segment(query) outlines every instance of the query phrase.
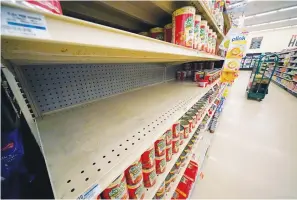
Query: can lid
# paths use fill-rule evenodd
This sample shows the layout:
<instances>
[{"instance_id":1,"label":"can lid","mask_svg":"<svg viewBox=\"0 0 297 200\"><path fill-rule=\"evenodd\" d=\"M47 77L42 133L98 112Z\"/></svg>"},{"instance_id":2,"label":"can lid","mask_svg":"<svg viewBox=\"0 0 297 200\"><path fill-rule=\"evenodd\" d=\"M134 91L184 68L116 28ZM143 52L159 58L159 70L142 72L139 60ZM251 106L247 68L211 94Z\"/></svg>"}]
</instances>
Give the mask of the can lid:
<instances>
[{"instance_id":1,"label":"can lid","mask_svg":"<svg viewBox=\"0 0 297 200\"><path fill-rule=\"evenodd\" d=\"M166 29L168 29L172 28L172 23L170 23L166 25L163 27Z\"/></svg>"},{"instance_id":2,"label":"can lid","mask_svg":"<svg viewBox=\"0 0 297 200\"><path fill-rule=\"evenodd\" d=\"M195 14L196 10L195 7L191 6L187 6L183 7L174 11L173 14L173 16L177 16L183 14L190 13Z\"/></svg>"},{"instance_id":3,"label":"can lid","mask_svg":"<svg viewBox=\"0 0 297 200\"><path fill-rule=\"evenodd\" d=\"M149 30L151 31L149 32L153 33L164 32L164 29L159 27L156 27Z\"/></svg>"}]
</instances>

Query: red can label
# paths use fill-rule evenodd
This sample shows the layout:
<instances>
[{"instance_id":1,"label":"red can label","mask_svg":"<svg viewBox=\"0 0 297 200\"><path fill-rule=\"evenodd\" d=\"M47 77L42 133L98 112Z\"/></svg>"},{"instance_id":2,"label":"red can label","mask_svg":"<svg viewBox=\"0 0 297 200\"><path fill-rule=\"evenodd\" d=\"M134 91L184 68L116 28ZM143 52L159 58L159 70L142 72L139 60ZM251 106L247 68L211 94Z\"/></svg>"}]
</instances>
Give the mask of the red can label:
<instances>
[{"instance_id":1,"label":"red can label","mask_svg":"<svg viewBox=\"0 0 297 200\"><path fill-rule=\"evenodd\" d=\"M158 157L156 157L156 172L157 174L161 174L165 171L166 167L166 159L165 154L164 156Z\"/></svg>"},{"instance_id":2,"label":"red can label","mask_svg":"<svg viewBox=\"0 0 297 200\"><path fill-rule=\"evenodd\" d=\"M143 169L143 180L144 186L148 188L153 186L155 184L156 180L156 173L155 166L151 167L153 168L147 170Z\"/></svg>"},{"instance_id":3,"label":"red can label","mask_svg":"<svg viewBox=\"0 0 297 200\"><path fill-rule=\"evenodd\" d=\"M150 148L143 153L141 157L142 163L142 168L145 169L149 169L153 167L155 163L155 151L154 146L151 146Z\"/></svg>"},{"instance_id":4,"label":"red can label","mask_svg":"<svg viewBox=\"0 0 297 200\"><path fill-rule=\"evenodd\" d=\"M172 40L172 24L167 24L164 28L164 39L166 42L170 42L171 44Z\"/></svg>"},{"instance_id":5,"label":"red can label","mask_svg":"<svg viewBox=\"0 0 297 200\"><path fill-rule=\"evenodd\" d=\"M122 175L120 175L117 179L104 190L102 194L104 199L129 199L125 177Z\"/></svg>"},{"instance_id":6,"label":"red can label","mask_svg":"<svg viewBox=\"0 0 297 200\"><path fill-rule=\"evenodd\" d=\"M168 146L166 148L166 161L169 162L172 158L172 145Z\"/></svg>"},{"instance_id":7,"label":"red can label","mask_svg":"<svg viewBox=\"0 0 297 200\"><path fill-rule=\"evenodd\" d=\"M126 169L125 172L126 180L128 185L134 185L138 183L142 180L142 165L140 161L140 158L139 160L135 162Z\"/></svg>"},{"instance_id":8,"label":"red can label","mask_svg":"<svg viewBox=\"0 0 297 200\"><path fill-rule=\"evenodd\" d=\"M180 144L180 138L176 138L172 140L172 152L173 154L178 153Z\"/></svg>"},{"instance_id":9,"label":"red can label","mask_svg":"<svg viewBox=\"0 0 297 200\"><path fill-rule=\"evenodd\" d=\"M177 122L173 124L172 129L172 137L175 138L179 138L180 128L180 124L181 123Z\"/></svg>"},{"instance_id":10,"label":"red can label","mask_svg":"<svg viewBox=\"0 0 297 200\"><path fill-rule=\"evenodd\" d=\"M166 146L165 137L166 134L163 134L155 143L155 156L159 156L157 157L165 155L165 150Z\"/></svg>"},{"instance_id":11,"label":"red can label","mask_svg":"<svg viewBox=\"0 0 297 200\"><path fill-rule=\"evenodd\" d=\"M170 129L166 131L166 146L171 145L172 141L172 130Z\"/></svg>"},{"instance_id":12,"label":"red can label","mask_svg":"<svg viewBox=\"0 0 297 200\"><path fill-rule=\"evenodd\" d=\"M144 197L145 192L144 187L142 180L141 179L141 183L140 181L137 185L133 186L129 186L128 184L129 199L143 199Z\"/></svg>"}]
</instances>

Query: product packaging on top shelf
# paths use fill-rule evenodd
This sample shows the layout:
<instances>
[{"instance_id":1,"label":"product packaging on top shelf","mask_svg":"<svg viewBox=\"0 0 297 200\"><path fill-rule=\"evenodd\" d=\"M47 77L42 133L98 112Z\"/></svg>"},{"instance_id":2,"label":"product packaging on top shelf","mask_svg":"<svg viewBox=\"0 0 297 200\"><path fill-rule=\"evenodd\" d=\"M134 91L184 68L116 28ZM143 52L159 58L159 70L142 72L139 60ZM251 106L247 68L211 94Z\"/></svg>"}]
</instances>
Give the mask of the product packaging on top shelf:
<instances>
[{"instance_id":1,"label":"product packaging on top shelf","mask_svg":"<svg viewBox=\"0 0 297 200\"><path fill-rule=\"evenodd\" d=\"M207 53L211 53L212 51L212 33L213 33L212 29L209 29L208 34L208 44Z\"/></svg>"},{"instance_id":2,"label":"product packaging on top shelf","mask_svg":"<svg viewBox=\"0 0 297 200\"><path fill-rule=\"evenodd\" d=\"M156 172L157 174L161 174L165 172L166 166L166 155L165 155L158 157L156 155Z\"/></svg>"},{"instance_id":3,"label":"product packaging on top shelf","mask_svg":"<svg viewBox=\"0 0 297 200\"><path fill-rule=\"evenodd\" d=\"M10 0L7 2L10 2L21 5L26 7L33 8L37 10L42 10L40 11L48 12L56 14L62 15L62 11L61 7L60 2L59 0L41 0L43 1L37 0L32 0L14 1Z\"/></svg>"},{"instance_id":4,"label":"product packaging on top shelf","mask_svg":"<svg viewBox=\"0 0 297 200\"><path fill-rule=\"evenodd\" d=\"M198 46L201 41L200 40L200 32L201 16L199 15L195 15L194 28L194 43L193 47L194 49L198 49Z\"/></svg>"},{"instance_id":5,"label":"product packaging on top shelf","mask_svg":"<svg viewBox=\"0 0 297 200\"><path fill-rule=\"evenodd\" d=\"M180 121L178 121L172 125L172 137L174 138L178 138L179 137L180 127Z\"/></svg>"},{"instance_id":6,"label":"product packaging on top shelf","mask_svg":"<svg viewBox=\"0 0 297 200\"><path fill-rule=\"evenodd\" d=\"M145 187L148 188L152 187L156 182L156 180L157 176L155 166L151 167L153 168L148 169L144 169L142 170L143 174L143 182Z\"/></svg>"},{"instance_id":7,"label":"product packaging on top shelf","mask_svg":"<svg viewBox=\"0 0 297 200\"><path fill-rule=\"evenodd\" d=\"M164 26L164 41L169 42L171 43L172 41L172 23L168 24Z\"/></svg>"},{"instance_id":8,"label":"product packaging on top shelf","mask_svg":"<svg viewBox=\"0 0 297 200\"><path fill-rule=\"evenodd\" d=\"M199 49L200 51L204 51L206 44L207 35L206 37L207 29L206 31L207 27L207 21L205 20L201 20L200 31L200 37L201 43L197 45L199 45Z\"/></svg>"},{"instance_id":9,"label":"product packaging on top shelf","mask_svg":"<svg viewBox=\"0 0 297 200\"><path fill-rule=\"evenodd\" d=\"M150 29L150 37L160 40L162 40L163 42L164 38L164 29L159 27L154 28Z\"/></svg>"},{"instance_id":10,"label":"product packaging on top shelf","mask_svg":"<svg viewBox=\"0 0 297 200\"><path fill-rule=\"evenodd\" d=\"M193 48L194 34L194 26L195 8L191 6L187 6L179 9L173 12L172 17L172 42L176 44L191 48Z\"/></svg>"},{"instance_id":11,"label":"product packaging on top shelf","mask_svg":"<svg viewBox=\"0 0 297 200\"><path fill-rule=\"evenodd\" d=\"M165 155L166 147L166 140L165 142L166 138L165 140L166 136L166 133L165 133L155 141L155 156L158 157L163 156Z\"/></svg>"},{"instance_id":12,"label":"product packaging on top shelf","mask_svg":"<svg viewBox=\"0 0 297 200\"><path fill-rule=\"evenodd\" d=\"M114 180L102 193L103 200L104 199L129 199L129 198L126 181L124 174L125 173L123 173Z\"/></svg>"},{"instance_id":13,"label":"product packaging on top shelf","mask_svg":"<svg viewBox=\"0 0 297 200\"><path fill-rule=\"evenodd\" d=\"M125 171L126 180L128 185L135 185L142 181L143 176L142 175L142 166L141 161L139 158L138 160L131 164Z\"/></svg>"},{"instance_id":14,"label":"product packaging on top shelf","mask_svg":"<svg viewBox=\"0 0 297 200\"><path fill-rule=\"evenodd\" d=\"M154 167L155 165L155 149L153 144L152 146L143 153L141 157L142 164L142 168L145 169L150 169Z\"/></svg>"}]
</instances>

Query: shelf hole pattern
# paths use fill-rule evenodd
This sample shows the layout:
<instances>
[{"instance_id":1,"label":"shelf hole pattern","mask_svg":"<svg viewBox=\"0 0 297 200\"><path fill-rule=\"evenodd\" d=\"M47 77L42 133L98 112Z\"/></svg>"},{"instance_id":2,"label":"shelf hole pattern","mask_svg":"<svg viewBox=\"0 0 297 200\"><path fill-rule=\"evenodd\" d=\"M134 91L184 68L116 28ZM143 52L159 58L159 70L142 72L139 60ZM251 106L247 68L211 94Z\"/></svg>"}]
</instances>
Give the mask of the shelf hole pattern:
<instances>
[{"instance_id":1,"label":"shelf hole pattern","mask_svg":"<svg viewBox=\"0 0 297 200\"><path fill-rule=\"evenodd\" d=\"M28 87L28 93L31 95L41 114L52 111L75 105L93 101L102 98L129 91L130 90L158 83L164 82L165 74L165 64L54 64L52 65L33 65L19 66Z\"/></svg>"},{"instance_id":2,"label":"shelf hole pattern","mask_svg":"<svg viewBox=\"0 0 297 200\"><path fill-rule=\"evenodd\" d=\"M85 184L83 188L88 188L92 186L91 183L95 180L99 180L105 176L114 166L114 164L119 163L119 161L127 158L132 152L136 152L141 153L138 148L143 145L142 142L150 139L153 145L154 138L158 138L164 130L164 132L172 125L173 121L176 121L186 113L186 111L192 107L202 96L199 94L192 94L191 96L185 97L185 100L178 102L169 109L168 110L153 117L151 122L149 124L145 124L132 132L130 135L125 138L121 138L119 141L115 142L116 149L106 149L105 152L101 152L94 160L89 163L85 163L85 168L80 170L84 170L84 174L76 174L76 180L71 180L71 182L67 181L71 179L71 176L65 178L65 185L67 186L69 195L71 195L73 187L74 190L77 182ZM86 181L86 177L89 177L90 180ZM129 167L127 166L123 166L124 168ZM93 165L94 162L97 165ZM113 177L114 179L117 177Z\"/></svg>"}]
</instances>

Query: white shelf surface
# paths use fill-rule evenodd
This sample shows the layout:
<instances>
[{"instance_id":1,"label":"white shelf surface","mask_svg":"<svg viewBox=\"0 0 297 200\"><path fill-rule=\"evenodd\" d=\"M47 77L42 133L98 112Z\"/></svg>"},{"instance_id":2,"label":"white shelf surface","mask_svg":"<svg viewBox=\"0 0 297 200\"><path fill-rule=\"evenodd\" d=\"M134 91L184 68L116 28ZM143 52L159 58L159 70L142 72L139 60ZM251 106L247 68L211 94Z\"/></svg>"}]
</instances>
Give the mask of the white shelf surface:
<instances>
[{"instance_id":1,"label":"white shelf surface","mask_svg":"<svg viewBox=\"0 0 297 200\"><path fill-rule=\"evenodd\" d=\"M85 191L96 184L99 184L101 192L106 187L147 149L169 128L206 93L215 85L220 81L216 80L213 84L206 88L199 88L196 83L190 82L181 82L173 81L152 86L111 97L70 109L67 109L38 118L37 123L40 134L42 147L46 161L54 192L56 198L76 198ZM88 181L84 180L88 177Z\"/></svg>"},{"instance_id":2,"label":"white shelf surface","mask_svg":"<svg viewBox=\"0 0 297 200\"><path fill-rule=\"evenodd\" d=\"M109 27L77 19L65 16L42 12L6 3L1 2L2 7L7 7L33 13L44 15L47 24L48 38L16 36L2 34L2 56L6 59L12 60L17 64L52 63L119 63L161 62L165 63L174 62L183 62L209 60L224 60L222 57L198 51L170 43Z\"/></svg>"}]
</instances>

